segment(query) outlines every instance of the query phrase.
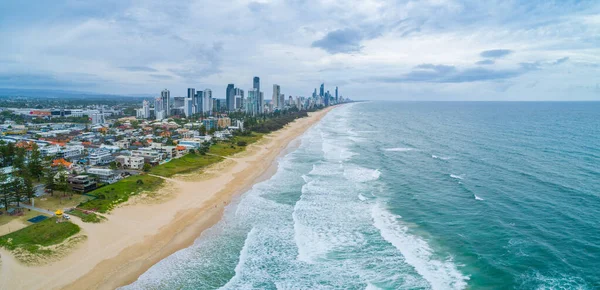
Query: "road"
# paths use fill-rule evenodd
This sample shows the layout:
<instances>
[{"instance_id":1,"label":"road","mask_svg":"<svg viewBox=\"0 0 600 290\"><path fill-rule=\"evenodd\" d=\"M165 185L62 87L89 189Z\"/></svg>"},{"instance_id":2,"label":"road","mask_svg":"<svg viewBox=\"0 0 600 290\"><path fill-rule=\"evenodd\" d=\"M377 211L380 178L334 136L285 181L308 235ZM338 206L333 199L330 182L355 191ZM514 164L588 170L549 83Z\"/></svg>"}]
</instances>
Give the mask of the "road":
<instances>
[{"instance_id":1,"label":"road","mask_svg":"<svg viewBox=\"0 0 600 290\"><path fill-rule=\"evenodd\" d=\"M21 207L36 211L38 211L38 212L52 216L54 215L54 212L51 212L51 211L29 205L22 203L20 205Z\"/></svg>"}]
</instances>

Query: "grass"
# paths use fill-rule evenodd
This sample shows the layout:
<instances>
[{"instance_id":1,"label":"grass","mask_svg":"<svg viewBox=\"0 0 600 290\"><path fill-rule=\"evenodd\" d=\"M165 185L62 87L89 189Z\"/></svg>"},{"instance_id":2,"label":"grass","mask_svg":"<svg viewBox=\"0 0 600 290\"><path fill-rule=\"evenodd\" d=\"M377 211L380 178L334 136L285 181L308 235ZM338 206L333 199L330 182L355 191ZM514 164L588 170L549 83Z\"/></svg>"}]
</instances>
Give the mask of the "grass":
<instances>
[{"instance_id":1,"label":"grass","mask_svg":"<svg viewBox=\"0 0 600 290\"><path fill-rule=\"evenodd\" d=\"M112 210L115 206L128 200L130 196L138 194L144 191L151 191L157 189L164 181L160 178L147 175L138 175L125 178L113 184L102 187L88 193L98 198L86 202L77 207L82 209L96 211L102 213L106 213Z\"/></svg>"},{"instance_id":2,"label":"grass","mask_svg":"<svg viewBox=\"0 0 600 290\"><path fill-rule=\"evenodd\" d=\"M41 198L35 198L35 206L44 209L55 212L58 208L59 209L74 207L83 202L91 198L77 194L73 194L73 196L69 197L63 197L61 193L55 191L54 196L46 195Z\"/></svg>"},{"instance_id":3,"label":"grass","mask_svg":"<svg viewBox=\"0 0 600 290\"><path fill-rule=\"evenodd\" d=\"M210 155L188 154L178 159L174 159L167 163L159 165L151 169L150 173L157 175L166 177L170 177L174 175L184 173L188 173L193 171L221 161L223 158L218 156Z\"/></svg>"},{"instance_id":4,"label":"grass","mask_svg":"<svg viewBox=\"0 0 600 290\"><path fill-rule=\"evenodd\" d=\"M68 212L68 214L79 217L83 222L90 223L98 223L102 222L106 220L105 218L92 212L86 211L79 209L73 209Z\"/></svg>"},{"instance_id":5,"label":"grass","mask_svg":"<svg viewBox=\"0 0 600 290\"><path fill-rule=\"evenodd\" d=\"M60 244L68 238L80 232L80 227L70 222L56 223L56 218L51 218L6 235L0 237L0 246L12 251L17 250L22 250L34 254L39 254L43 255L52 253L52 250L44 248L50 246Z\"/></svg>"},{"instance_id":6,"label":"grass","mask_svg":"<svg viewBox=\"0 0 600 290\"><path fill-rule=\"evenodd\" d=\"M12 221L15 220L19 220L23 223L24 223L28 224L27 220L39 215L40 215L40 213L36 211L31 211L27 209L24 209L24 215L20 216L9 216L9 215L5 213L2 215L0 215L0 226L7 224ZM0 209L4 212L5 210L4 208Z\"/></svg>"},{"instance_id":7,"label":"grass","mask_svg":"<svg viewBox=\"0 0 600 290\"><path fill-rule=\"evenodd\" d=\"M216 144L210 147L209 153L214 154L221 156L228 156L244 151L247 145L254 143L261 139L264 134L258 133L253 133L249 136L236 136L230 140L226 141L220 141ZM236 145L241 141L246 142L246 146L240 146Z\"/></svg>"}]
</instances>

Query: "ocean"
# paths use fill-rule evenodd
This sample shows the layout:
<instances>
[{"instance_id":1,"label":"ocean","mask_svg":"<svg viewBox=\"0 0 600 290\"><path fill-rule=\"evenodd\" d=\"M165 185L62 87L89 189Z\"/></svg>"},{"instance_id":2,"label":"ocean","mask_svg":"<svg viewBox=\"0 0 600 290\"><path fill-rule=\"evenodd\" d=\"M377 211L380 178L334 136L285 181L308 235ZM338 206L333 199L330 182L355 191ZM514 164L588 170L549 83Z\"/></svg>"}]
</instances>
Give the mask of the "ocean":
<instances>
[{"instance_id":1,"label":"ocean","mask_svg":"<svg viewBox=\"0 0 600 290\"><path fill-rule=\"evenodd\" d=\"M199 237L193 246L179 251L158 263L125 289L600 289L600 103L378 102L347 104L336 108L300 137L300 146L279 159L275 175L238 197L226 210L222 220Z\"/></svg>"}]
</instances>

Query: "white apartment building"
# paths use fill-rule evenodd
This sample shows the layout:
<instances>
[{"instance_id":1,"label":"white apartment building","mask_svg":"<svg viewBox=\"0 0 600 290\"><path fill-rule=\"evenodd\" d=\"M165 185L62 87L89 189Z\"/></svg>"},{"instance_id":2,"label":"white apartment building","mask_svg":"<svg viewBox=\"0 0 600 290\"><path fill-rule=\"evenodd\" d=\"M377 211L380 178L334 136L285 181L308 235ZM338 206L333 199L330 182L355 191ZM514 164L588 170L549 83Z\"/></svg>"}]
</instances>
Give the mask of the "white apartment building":
<instances>
[{"instance_id":1,"label":"white apartment building","mask_svg":"<svg viewBox=\"0 0 600 290\"><path fill-rule=\"evenodd\" d=\"M97 176L99 181L103 183L106 183L111 184L117 182L119 179L117 175L114 170L109 169L97 168L89 168L87 172L87 173L92 174Z\"/></svg>"},{"instance_id":2,"label":"white apartment building","mask_svg":"<svg viewBox=\"0 0 600 290\"><path fill-rule=\"evenodd\" d=\"M93 166L100 165L106 165L115 160L114 159L114 158L110 152L105 150L97 150L89 155L89 164Z\"/></svg>"}]
</instances>

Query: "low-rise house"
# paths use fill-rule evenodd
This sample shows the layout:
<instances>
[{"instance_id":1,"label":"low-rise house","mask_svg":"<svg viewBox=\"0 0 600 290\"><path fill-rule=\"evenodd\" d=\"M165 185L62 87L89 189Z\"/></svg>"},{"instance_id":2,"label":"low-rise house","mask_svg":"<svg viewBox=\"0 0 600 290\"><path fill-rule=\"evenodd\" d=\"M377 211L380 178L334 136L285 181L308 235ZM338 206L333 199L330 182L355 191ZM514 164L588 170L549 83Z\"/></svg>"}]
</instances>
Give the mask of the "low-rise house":
<instances>
[{"instance_id":1,"label":"low-rise house","mask_svg":"<svg viewBox=\"0 0 600 290\"><path fill-rule=\"evenodd\" d=\"M57 154L57 156L67 159L70 159L81 156L84 154L85 147L81 145L68 145L62 148L61 148Z\"/></svg>"},{"instance_id":2,"label":"low-rise house","mask_svg":"<svg viewBox=\"0 0 600 290\"><path fill-rule=\"evenodd\" d=\"M63 158L59 158L52 161L51 167L59 167L61 166L65 168L65 169L69 169L69 170L73 168L73 163L67 161Z\"/></svg>"},{"instance_id":3,"label":"low-rise house","mask_svg":"<svg viewBox=\"0 0 600 290\"><path fill-rule=\"evenodd\" d=\"M121 155L116 157L116 162L121 165L121 167L125 168L138 169L138 170L142 169L145 162L145 161L144 157L138 156L129 156Z\"/></svg>"},{"instance_id":4,"label":"low-rise house","mask_svg":"<svg viewBox=\"0 0 600 290\"><path fill-rule=\"evenodd\" d=\"M119 147L121 149L129 149L130 145L130 141L125 139L123 140L122 140L115 142L115 145Z\"/></svg>"},{"instance_id":5,"label":"low-rise house","mask_svg":"<svg viewBox=\"0 0 600 290\"><path fill-rule=\"evenodd\" d=\"M97 168L89 168L86 173L94 175L98 178L98 182L110 184L117 182L119 180L118 176L115 172L115 171L111 169Z\"/></svg>"},{"instance_id":6,"label":"low-rise house","mask_svg":"<svg viewBox=\"0 0 600 290\"><path fill-rule=\"evenodd\" d=\"M67 177L67 181L70 187L73 191L81 193L85 193L95 189L96 187L96 182L87 175L79 175L75 176Z\"/></svg>"},{"instance_id":7,"label":"low-rise house","mask_svg":"<svg viewBox=\"0 0 600 290\"><path fill-rule=\"evenodd\" d=\"M163 154L157 151L153 150L149 148L139 148L141 149L131 151L131 156L134 157L143 157L146 163L153 164L158 164L162 159L163 161Z\"/></svg>"},{"instance_id":8,"label":"low-rise house","mask_svg":"<svg viewBox=\"0 0 600 290\"><path fill-rule=\"evenodd\" d=\"M101 149L99 149L89 154L88 161L89 159L89 164L93 166L102 165L106 165L115 160L115 159L109 151Z\"/></svg>"}]
</instances>

